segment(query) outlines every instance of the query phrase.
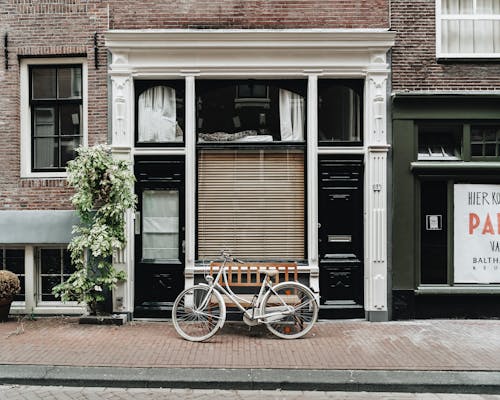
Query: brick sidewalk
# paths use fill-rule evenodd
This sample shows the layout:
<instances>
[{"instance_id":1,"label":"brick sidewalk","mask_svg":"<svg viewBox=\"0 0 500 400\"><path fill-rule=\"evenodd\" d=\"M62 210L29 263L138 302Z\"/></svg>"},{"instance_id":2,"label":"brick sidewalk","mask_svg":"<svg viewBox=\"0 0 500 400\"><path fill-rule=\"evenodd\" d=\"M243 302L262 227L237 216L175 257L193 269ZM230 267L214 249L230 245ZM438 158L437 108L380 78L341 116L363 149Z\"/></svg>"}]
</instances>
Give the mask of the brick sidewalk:
<instances>
[{"instance_id":1,"label":"brick sidewalk","mask_svg":"<svg viewBox=\"0 0 500 400\"><path fill-rule=\"evenodd\" d=\"M302 369L411 370L500 371L500 320L437 320L373 323L362 321L335 321L318 323L304 339L288 341L275 338L262 327L249 329L243 324L228 323L222 331L206 343L192 343L180 339L170 322L134 322L121 327L105 326L79 325L77 319L56 317L23 322L24 334L14 334L19 327L17 322L0 323L0 337L2 341L0 364L16 364L82 366L199 368L280 368Z\"/></svg>"}]
</instances>

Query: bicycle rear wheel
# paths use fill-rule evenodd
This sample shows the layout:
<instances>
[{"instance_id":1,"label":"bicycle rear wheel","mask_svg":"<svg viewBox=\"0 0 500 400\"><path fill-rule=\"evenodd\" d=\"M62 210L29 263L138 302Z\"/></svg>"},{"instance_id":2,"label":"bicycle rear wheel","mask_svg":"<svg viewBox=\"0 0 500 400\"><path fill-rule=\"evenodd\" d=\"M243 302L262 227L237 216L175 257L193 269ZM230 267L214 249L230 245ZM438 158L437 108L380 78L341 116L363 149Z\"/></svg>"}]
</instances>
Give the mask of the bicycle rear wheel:
<instances>
[{"instance_id":1,"label":"bicycle rear wheel","mask_svg":"<svg viewBox=\"0 0 500 400\"><path fill-rule=\"evenodd\" d=\"M305 286L296 282L283 282L273 287L273 290L268 290L263 299L261 309L261 314L268 330L278 337L286 339L294 339L302 337L310 331L317 319L319 308L313 292ZM266 314L271 314L269 317L265 317ZM278 315L281 311L284 315ZM277 313L274 317L271 313Z\"/></svg>"},{"instance_id":2,"label":"bicycle rear wheel","mask_svg":"<svg viewBox=\"0 0 500 400\"><path fill-rule=\"evenodd\" d=\"M178 334L185 339L191 341L203 341L212 337L223 325L225 318L225 305L221 295L215 290L203 285L196 285L181 292L174 302L172 313L172 318L173 324Z\"/></svg>"}]
</instances>

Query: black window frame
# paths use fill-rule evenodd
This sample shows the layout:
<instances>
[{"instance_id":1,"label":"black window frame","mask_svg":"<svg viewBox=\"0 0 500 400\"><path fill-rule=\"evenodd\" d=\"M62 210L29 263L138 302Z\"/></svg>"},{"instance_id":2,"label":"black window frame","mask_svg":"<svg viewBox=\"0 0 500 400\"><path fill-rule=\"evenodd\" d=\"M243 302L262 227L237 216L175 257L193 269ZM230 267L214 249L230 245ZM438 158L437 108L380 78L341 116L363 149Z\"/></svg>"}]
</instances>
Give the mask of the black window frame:
<instances>
[{"instance_id":1,"label":"black window frame","mask_svg":"<svg viewBox=\"0 0 500 400\"><path fill-rule=\"evenodd\" d=\"M61 163L61 143L62 139L75 138L79 138L79 146L83 145L83 133L84 129L83 122L83 86L84 88L83 64L55 64L33 65L29 65L29 105L31 117L30 128L31 164L31 172L66 172L66 166ZM39 138L45 138L45 136L35 137L35 108L41 106L54 107L55 111L54 122L55 120L55 133L51 136L46 136L46 138L57 138L58 150L58 158L56 167L46 168L35 168L35 141ZM80 68L81 86L82 90L80 98L58 98L58 70L65 68ZM56 85L56 97L47 99L33 99L33 71L40 69L56 69L56 75L55 81ZM61 108L65 105L78 105L80 118L80 135L61 135L59 120L60 122Z\"/></svg>"}]
</instances>

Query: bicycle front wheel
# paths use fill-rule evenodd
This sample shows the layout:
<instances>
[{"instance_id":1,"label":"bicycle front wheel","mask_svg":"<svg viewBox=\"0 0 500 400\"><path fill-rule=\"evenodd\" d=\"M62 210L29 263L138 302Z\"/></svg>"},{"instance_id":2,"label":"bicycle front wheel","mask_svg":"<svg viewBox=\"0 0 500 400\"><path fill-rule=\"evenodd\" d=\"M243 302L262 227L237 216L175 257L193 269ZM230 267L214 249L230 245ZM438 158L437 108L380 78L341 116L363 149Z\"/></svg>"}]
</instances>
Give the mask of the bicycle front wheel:
<instances>
[{"instance_id":1,"label":"bicycle front wheel","mask_svg":"<svg viewBox=\"0 0 500 400\"><path fill-rule=\"evenodd\" d=\"M305 286L296 282L283 282L275 286L265 294L261 308L261 315L269 331L280 338L289 339L294 339L302 337L310 331L317 319L319 308L313 292Z\"/></svg>"},{"instance_id":2,"label":"bicycle front wheel","mask_svg":"<svg viewBox=\"0 0 500 400\"><path fill-rule=\"evenodd\" d=\"M225 318L225 305L221 295L215 290L203 285L196 285L181 292L174 302L172 313L172 318L173 324L178 334L185 339L191 341L203 341L212 337L223 325Z\"/></svg>"}]
</instances>

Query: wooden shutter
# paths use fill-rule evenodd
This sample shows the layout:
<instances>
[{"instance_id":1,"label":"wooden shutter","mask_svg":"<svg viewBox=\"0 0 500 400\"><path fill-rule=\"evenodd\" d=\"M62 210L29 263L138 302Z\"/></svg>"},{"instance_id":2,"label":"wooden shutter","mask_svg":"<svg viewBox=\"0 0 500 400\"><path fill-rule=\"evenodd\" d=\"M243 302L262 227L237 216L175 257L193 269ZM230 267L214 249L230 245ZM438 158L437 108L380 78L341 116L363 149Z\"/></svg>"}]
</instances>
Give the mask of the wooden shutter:
<instances>
[{"instance_id":1,"label":"wooden shutter","mask_svg":"<svg viewBox=\"0 0 500 400\"><path fill-rule=\"evenodd\" d=\"M305 236L304 225L305 208L304 203L304 152L296 150L204 150L199 152L198 175L198 255L200 259L219 257L221 249L229 249L234 256L250 259L304 259Z\"/></svg>"}]
</instances>

